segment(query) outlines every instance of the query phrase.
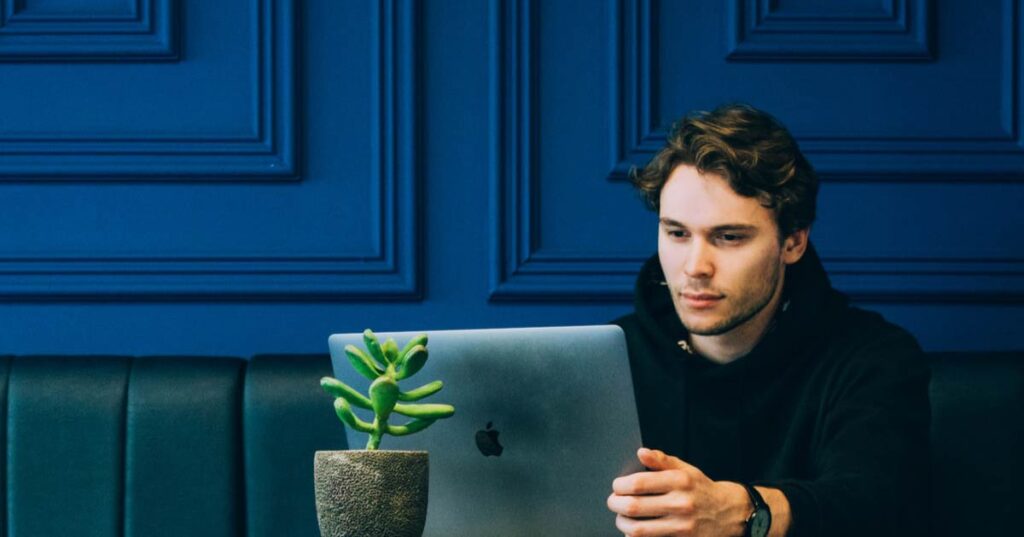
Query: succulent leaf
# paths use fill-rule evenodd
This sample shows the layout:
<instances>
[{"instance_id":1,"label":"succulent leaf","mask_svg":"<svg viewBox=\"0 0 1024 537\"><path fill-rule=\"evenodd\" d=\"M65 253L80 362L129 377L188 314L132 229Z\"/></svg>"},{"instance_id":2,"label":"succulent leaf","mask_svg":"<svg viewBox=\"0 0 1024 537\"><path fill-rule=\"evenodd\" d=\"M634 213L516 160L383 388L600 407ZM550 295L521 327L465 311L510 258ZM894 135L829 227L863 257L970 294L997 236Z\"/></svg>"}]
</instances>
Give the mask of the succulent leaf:
<instances>
[{"instance_id":1,"label":"succulent leaf","mask_svg":"<svg viewBox=\"0 0 1024 537\"><path fill-rule=\"evenodd\" d=\"M416 401L433 394L441 390L443 386L443 381L438 380L407 392L399 392L398 399L402 401Z\"/></svg>"},{"instance_id":2,"label":"succulent leaf","mask_svg":"<svg viewBox=\"0 0 1024 537\"><path fill-rule=\"evenodd\" d=\"M369 423L360 420L353 412L347 401L343 398L337 398L334 403L334 407L337 415L341 420L355 430L365 433L369 433L373 431L373 426Z\"/></svg>"},{"instance_id":3,"label":"succulent leaf","mask_svg":"<svg viewBox=\"0 0 1024 537\"><path fill-rule=\"evenodd\" d=\"M394 408L394 412L400 414L414 418L435 419L447 418L452 416L455 411L453 406L445 404L405 404L397 403Z\"/></svg>"},{"instance_id":4,"label":"succulent leaf","mask_svg":"<svg viewBox=\"0 0 1024 537\"><path fill-rule=\"evenodd\" d=\"M384 354L385 359L389 364L393 364L397 361L399 354L399 350L396 343L393 339L389 338L382 346L382 350Z\"/></svg>"},{"instance_id":5,"label":"succulent leaf","mask_svg":"<svg viewBox=\"0 0 1024 537\"><path fill-rule=\"evenodd\" d=\"M385 372L373 362L364 352L353 345L347 345L344 350L352 366L362 375L371 380L375 380L380 376Z\"/></svg>"},{"instance_id":6,"label":"succulent leaf","mask_svg":"<svg viewBox=\"0 0 1024 537\"><path fill-rule=\"evenodd\" d=\"M442 390L443 381L435 381L406 392L400 391L398 381L417 373L424 365L428 357L426 333L413 337L400 351L394 339L389 338L382 344L372 330L366 329L363 334L366 351L353 345L347 345L344 350L350 362L359 373L372 381L368 397L341 381L332 377L322 377L320 383L325 392L335 397L334 408L340 420L353 429L369 435L366 450L378 450L383 434L402 436L423 430L438 419L451 417L455 410L453 406L444 404L402 404L397 401L417 401ZM370 409L374 411L374 421L370 423L360 420L352 410L352 406ZM404 425L391 425L387 421L393 412L413 418Z\"/></svg>"},{"instance_id":7,"label":"succulent leaf","mask_svg":"<svg viewBox=\"0 0 1024 537\"><path fill-rule=\"evenodd\" d=\"M436 420L430 419L415 419L404 425L388 425L386 430L388 434L395 436L402 436L414 433L424 429L431 425Z\"/></svg>"},{"instance_id":8,"label":"succulent leaf","mask_svg":"<svg viewBox=\"0 0 1024 537\"><path fill-rule=\"evenodd\" d=\"M399 389L396 381L387 376L382 376L371 384L369 389L371 403L378 420L384 421L391 413L397 401Z\"/></svg>"},{"instance_id":9,"label":"succulent leaf","mask_svg":"<svg viewBox=\"0 0 1024 537\"><path fill-rule=\"evenodd\" d=\"M413 375L423 367L428 357L428 352L426 348L422 347L415 347L407 354L403 363L399 364L396 369L397 373L396 378L399 380L407 378Z\"/></svg>"},{"instance_id":10,"label":"succulent leaf","mask_svg":"<svg viewBox=\"0 0 1024 537\"><path fill-rule=\"evenodd\" d=\"M345 398L348 402L355 406L367 409L372 409L371 401L366 397L340 380L330 377L323 377L320 381L321 387L329 394L333 396Z\"/></svg>"},{"instance_id":11,"label":"succulent leaf","mask_svg":"<svg viewBox=\"0 0 1024 537\"><path fill-rule=\"evenodd\" d=\"M399 354L399 360L401 361L405 360L410 351L417 346L427 347L428 338L427 334L421 334L412 338L402 349Z\"/></svg>"},{"instance_id":12,"label":"succulent leaf","mask_svg":"<svg viewBox=\"0 0 1024 537\"><path fill-rule=\"evenodd\" d=\"M366 329L363 334L364 343L371 356L383 367L386 368L388 363L385 359L385 357L380 345L377 336L370 329Z\"/></svg>"}]
</instances>

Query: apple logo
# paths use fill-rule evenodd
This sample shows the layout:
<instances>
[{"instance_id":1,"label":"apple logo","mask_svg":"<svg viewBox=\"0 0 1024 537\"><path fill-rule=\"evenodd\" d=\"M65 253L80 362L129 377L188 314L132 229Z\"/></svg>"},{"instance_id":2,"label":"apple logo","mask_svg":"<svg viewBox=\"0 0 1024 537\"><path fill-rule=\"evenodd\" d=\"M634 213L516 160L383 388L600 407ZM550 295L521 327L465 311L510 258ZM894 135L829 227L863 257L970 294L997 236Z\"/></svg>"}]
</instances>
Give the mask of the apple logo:
<instances>
[{"instance_id":1,"label":"apple logo","mask_svg":"<svg viewBox=\"0 0 1024 537\"><path fill-rule=\"evenodd\" d=\"M483 455L488 456L500 456L503 451L503 447L498 440L499 431L492 429L492 422L487 422L486 429L477 431L475 435L475 440L478 448Z\"/></svg>"}]
</instances>

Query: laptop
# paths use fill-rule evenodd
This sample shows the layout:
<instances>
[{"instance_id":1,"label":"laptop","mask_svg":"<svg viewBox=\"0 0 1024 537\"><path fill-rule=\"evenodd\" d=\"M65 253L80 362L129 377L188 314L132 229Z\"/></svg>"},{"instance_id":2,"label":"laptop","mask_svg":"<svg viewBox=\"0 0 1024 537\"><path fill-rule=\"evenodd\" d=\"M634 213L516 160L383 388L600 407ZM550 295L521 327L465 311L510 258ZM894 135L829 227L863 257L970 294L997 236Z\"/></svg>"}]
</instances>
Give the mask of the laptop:
<instances>
[{"instance_id":1,"label":"laptop","mask_svg":"<svg viewBox=\"0 0 1024 537\"><path fill-rule=\"evenodd\" d=\"M441 379L445 388L416 403L443 403L455 406L455 416L437 421L424 430L406 437L384 436L379 448L397 450L425 450L429 452L429 495L424 537L472 536L529 537L548 535L622 536L614 526L615 515L605 507L613 478L643 470L635 456L641 441L625 339L619 326L587 326L377 333L381 343L393 337L401 348L415 335L427 333L429 358L421 371L399 383L404 391ZM355 371L343 350L348 343L364 349L362 333L330 335L329 344L335 376L366 395L370 381ZM349 449L364 449L368 435L346 428ZM372 421L372 412L354 409L364 421ZM390 423L403 424L407 418L395 414Z\"/></svg>"}]
</instances>

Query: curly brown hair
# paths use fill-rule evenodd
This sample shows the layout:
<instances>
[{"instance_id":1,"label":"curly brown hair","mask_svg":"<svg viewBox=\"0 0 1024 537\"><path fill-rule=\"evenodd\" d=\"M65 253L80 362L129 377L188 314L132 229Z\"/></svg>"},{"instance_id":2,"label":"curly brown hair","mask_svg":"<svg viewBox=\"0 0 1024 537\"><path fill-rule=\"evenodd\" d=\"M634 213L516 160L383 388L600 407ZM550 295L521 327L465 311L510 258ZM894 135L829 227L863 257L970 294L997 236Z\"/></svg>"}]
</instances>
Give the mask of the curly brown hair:
<instances>
[{"instance_id":1,"label":"curly brown hair","mask_svg":"<svg viewBox=\"0 0 1024 537\"><path fill-rule=\"evenodd\" d=\"M632 170L631 181L642 192L649 207L655 211L659 211L661 191L673 171L681 164L693 165L702 173L715 173L726 179L738 195L757 198L761 205L774 211L781 242L796 230L809 228L816 216L816 199L819 186L818 177L787 129L771 115L746 104L728 104L712 110L691 113L675 124L666 144L641 171Z\"/></svg>"}]
</instances>

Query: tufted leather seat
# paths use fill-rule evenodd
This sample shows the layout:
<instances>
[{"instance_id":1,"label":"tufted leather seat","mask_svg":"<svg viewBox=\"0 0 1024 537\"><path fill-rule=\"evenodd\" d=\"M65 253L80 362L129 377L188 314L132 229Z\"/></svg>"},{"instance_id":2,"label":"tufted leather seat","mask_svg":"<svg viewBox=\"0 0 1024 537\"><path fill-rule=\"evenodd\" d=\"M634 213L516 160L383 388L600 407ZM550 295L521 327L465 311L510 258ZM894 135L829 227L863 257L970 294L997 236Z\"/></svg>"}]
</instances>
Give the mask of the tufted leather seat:
<instances>
[{"instance_id":1,"label":"tufted leather seat","mask_svg":"<svg viewBox=\"0 0 1024 537\"><path fill-rule=\"evenodd\" d=\"M3 472L6 512L0 511L3 534L12 537L79 536L83 537L234 536L318 536L312 487L312 459L315 449L345 449L344 429L333 413L330 397L320 391L317 380L331 371L327 356L259 356L250 361L233 358L24 357L0 359L6 427L0 427L7 453Z\"/></svg>"},{"instance_id":2,"label":"tufted leather seat","mask_svg":"<svg viewBox=\"0 0 1024 537\"><path fill-rule=\"evenodd\" d=\"M936 353L932 355L932 378L930 393L932 412L932 536L1022 535L1020 514L1024 499L1024 353Z\"/></svg>"},{"instance_id":3,"label":"tufted leather seat","mask_svg":"<svg viewBox=\"0 0 1024 537\"><path fill-rule=\"evenodd\" d=\"M6 464L0 466L4 487L0 488L0 534L9 537L79 536L84 537L237 537L318 536L312 488L312 453L318 449L345 449L344 432L317 380L331 371L326 355L258 356L248 361L236 358L164 357L0 357L0 396ZM1024 354L934 353L931 401L933 405L933 535L1007 535L1019 533L1018 507L1024 504L1021 480L1024 475Z\"/></svg>"}]
</instances>

